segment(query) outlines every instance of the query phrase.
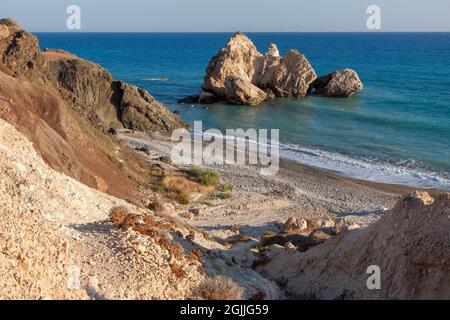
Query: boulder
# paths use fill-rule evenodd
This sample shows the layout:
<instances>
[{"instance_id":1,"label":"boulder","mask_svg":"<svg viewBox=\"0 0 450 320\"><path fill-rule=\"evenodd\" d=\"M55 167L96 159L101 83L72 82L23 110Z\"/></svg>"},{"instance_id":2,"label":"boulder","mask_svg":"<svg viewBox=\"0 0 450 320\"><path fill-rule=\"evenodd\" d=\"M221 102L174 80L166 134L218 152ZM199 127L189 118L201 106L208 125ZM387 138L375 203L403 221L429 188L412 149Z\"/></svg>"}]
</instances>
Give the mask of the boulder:
<instances>
[{"instance_id":1,"label":"boulder","mask_svg":"<svg viewBox=\"0 0 450 320\"><path fill-rule=\"evenodd\" d=\"M217 96L212 93L206 92L201 92L199 96L198 102L202 104L212 104L217 102L220 100Z\"/></svg>"},{"instance_id":2,"label":"boulder","mask_svg":"<svg viewBox=\"0 0 450 320\"><path fill-rule=\"evenodd\" d=\"M306 96L309 91L310 86L317 77L314 70L305 56L301 54L296 50L290 50L285 56L283 60L273 73L272 79L269 86L276 96L281 97L301 97Z\"/></svg>"},{"instance_id":3,"label":"boulder","mask_svg":"<svg viewBox=\"0 0 450 320\"><path fill-rule=\"evenodd\" d=\"M358 75L354 70L350 69L344 69L327 75L319 78L314 82L312 86L315 90L315 94L327 97L349 97L363 89L363 84L360 79Z\"/></svg>"},{"instance_id":4,"label":"boulder","mask_svg":"<svg viewBox=\"0 0 450 320\"><path fill-rule=\"evenodd\" d=\"M30 33L24 30L14 21L10 19L0 19L0 60L12 71L16 73L25 73L34 67L39 56L40 50L38 41L36 37Z\"/></svg>"},{"instance_id":5,"label":"boulder","mask_svg":"<svg viewBox=\"0 0 450 320\"><path fill-rule=\"evenodd\" d=\"M431 205L435 201L434 198L432 198L428 192L424 191L415 191L405 196L404 198L413 198L422 200L422 202L426 205Z\"/></svg>"},{"instance_id":6,"label":"boulder","mask_svg":"<svg viewBox=\"0 0 450 320\"><path fill-rule=\"evenodd\" d=\"M195 104L199 103L204 104L212 104L217 102L221 100L214 94L209 92L202 92L199 94L192 95L178 100L178 103L183 104Z\"/></svg>"},{"instance_id":7,"label":"boulder","mask_svg":"<svg viewBox=\"0 0 450 320\"><path fill-rule=\"evenodd\" d=\"M316 229L309 235L310 245L311 247L314 246L324 243L327 240L331 239L334 236L325 230L320 229Z\"/></svg>"},{"instance_id":8,"label":"boulder","mask_svg":"<svg viewBox=\"0 0 450 320\"><path fill-rule=\"evenodd\" d=\"M256 270L272 281L282 281L285 289L293 295L307 299L318 299L335 300L339 299L368 300L378 299L399 300L446 299L450 298L450 243L449 239L450 221L450 193L444 193L436 197L433 202L424 194L415 193L405 197L396 204L393 209L386 212L375 222L367 228L342 234L302 253L292 250L276 250L272 253L272 247L267 248L265 264L258 266ZM381 288L377 290L368 290L366 284L369 278L368 266L377 265L381 271ZM327 236L317 233L313 236L319 241Z\"/></svg>"},{"instance_id":9,"label":"boulder","mask_svg":"<svg viewBox=\"0 0 450 320\"><path fill-rule=\"evenodd\" d=\"M120 92L120 100L118 112L120 120L127 129L150 132L162 130L165 131L171 131L182 126L182 124L178 117L168 110L163 104L159 102L146 91L137 87L120 81L115 81Z\"/></svg>"},{"instance_id":10,"label":"boulder","mask_svg":"<svg viewBox=\"0 0 450 320\"><path fill-rule=\"evenodd\" d=\"M188 96L184 98L178 100L178 103L181 104L194 104L199 102L199 98L200 96L199 94L195 94L195 95Z\"/></svg>"},{"instance_id":11,"label":"boulder","mask_svg":"<svg viewBox=\"0 0 450 320\"><path fill-rule=\"evenodd\" d=\"M225 81L225 86L226 102L231 104L244 105L258 105L263 102L267 99L266 93L254 85L248 80L236 77L230 77Z\"/></svg>"},{"instance_id":12,"label":"boulder","mask_svg":"<svg viewBox=\"0 0 450 320\"><path fill-rule=\"evenodd\" d=\"M93 123L102 125L106 128L124 128L117 116L118 89L112 86L113 80L112 76L108 71L97 64L74 56L69 56L65 53L48 50L41 54L43 60L42 69L38 72L48 82L60 92L63 98L71 104L72 108L84 116L90 119Z\"/></svg>"},{"instance_id":13,"label":"boulder","mask_svg":"<svg viewBox=\"0 0 450 320\"><path fill-rule=\"evenodd\" d=\"M308 222L304 219L297 218L295 217L290 217L282 226L282 230L287 233L294 232L299 232L306 231L308 228Z\"/></svg>"},{"instance_id":14,"label":"boulder","mask_svg":"<svg viewBox=\"0 0 450 320\"><path fill-rule=\"evenodd\" d=\"M256 48L252 41L242 33L238 32L230 39L226 47L220 50L211 60L206 70L206 74L202 88L205 91L213 93L218 99L225 100L226 96L225 81L230 77L236 77L251 83L255 75L258 76L260 75L258 64L260 64L262 55Z\"/></svg>"},{"instance_id":15,"label":"boulder","mask_svg":"<svg viewBox=\"0 0 450 320\"><path fill-rule=\"evenodd\" d=\"M172 130L183 125L177 117L152 97L145 90L129 89L133 86L119 86L108 71L99 65L80 58L66 51L46 49L41 53L37 37L22 29L17 23L10 19L1 19L0 24L0 59L2 63L1 70L9 74L21 76L31 81L46 87L50 87L58 93L67 105L78 113L87 118L96 126L101 126L106 130L110 128L118 129L123 127L136 130L157 131ZM143 106L137 106L138 101Z\"/></svg>"}]
</instances>

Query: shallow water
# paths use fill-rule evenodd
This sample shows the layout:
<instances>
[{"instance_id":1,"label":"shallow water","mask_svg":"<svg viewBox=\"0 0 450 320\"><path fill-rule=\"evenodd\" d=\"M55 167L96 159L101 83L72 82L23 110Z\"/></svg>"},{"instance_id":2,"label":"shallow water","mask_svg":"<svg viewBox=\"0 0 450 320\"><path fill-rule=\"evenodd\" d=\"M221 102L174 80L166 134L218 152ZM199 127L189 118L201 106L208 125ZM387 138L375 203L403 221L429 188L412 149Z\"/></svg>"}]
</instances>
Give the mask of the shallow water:
<instances>
[{"instance_id":1,"label":"shallow water","mask_svg":"<svg viewBox=\"0 0 450 320\"><path fill-rule=\"evenodd\" d=\"M338 171L351 176L370 180L426 187L450 188L450 33L249 33L260 51L265 51L271 42L276 43L282 54L294 47L306 55L320 76L348 66L357 70L365 85L365 91L348 99L334 99L315 97L296 99L277 99L256 107L215 105L211 106L181 106L176 103L177 99L199 91L208 61L227 41L231 34L220 33L186 34L119 34L47 33L38 35L42 47L61 48L98 63L110 70L115 77L147 89L173 111L178 110L183 120L191 124L196 120L203 120L203 129L214 128L279 128L283 155L296 161Z\"/></svg>"}]
</instances>

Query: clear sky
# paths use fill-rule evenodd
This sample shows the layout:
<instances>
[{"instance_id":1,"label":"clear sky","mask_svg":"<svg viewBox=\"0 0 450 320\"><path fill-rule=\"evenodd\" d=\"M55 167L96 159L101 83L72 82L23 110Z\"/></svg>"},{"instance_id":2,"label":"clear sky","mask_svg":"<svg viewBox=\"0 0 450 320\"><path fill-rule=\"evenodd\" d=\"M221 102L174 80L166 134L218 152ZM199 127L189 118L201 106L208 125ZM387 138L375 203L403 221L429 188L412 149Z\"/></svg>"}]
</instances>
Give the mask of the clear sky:
<instances>
[{"instance_id":1,"label":"clear sky","mask_svg":"<svg viewBox=\"0 0 450 320\"><path fill-rule=\"evenodd\" d=\"M82 16L82 31L87 32L95 31L126 32L130 31L151 32L232 32L237 30L250 32L267 31L279 32L290 31L369 31L366 26L367 15L366 10L369 5L376 4L381 8L382 31L450 31L450 0L278 0L120 0L0 0L0 16L12 18L19 21L23 27L33 32L44 31L66 31L66 9L70 4L80 5Z\"/></svg>"}]
</instances>

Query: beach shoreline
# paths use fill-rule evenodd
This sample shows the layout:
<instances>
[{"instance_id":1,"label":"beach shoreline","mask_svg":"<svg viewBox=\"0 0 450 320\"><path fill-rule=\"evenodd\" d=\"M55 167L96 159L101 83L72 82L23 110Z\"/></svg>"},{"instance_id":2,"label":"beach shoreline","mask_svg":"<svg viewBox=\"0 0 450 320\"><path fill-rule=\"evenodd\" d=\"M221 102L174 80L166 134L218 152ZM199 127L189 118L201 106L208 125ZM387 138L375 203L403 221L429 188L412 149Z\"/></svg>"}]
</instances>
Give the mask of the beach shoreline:
<instances>
[{"instance_id":1,"label":"beach shoreline","mask_svg":"<svg viewBox=\"0 0 450 320\"><path fill-rule=\"evenodd\" d=\"M281 158L278 174L271 176L262 176L258 166L248 166L204 164L200 167L213 169L220 174L223 184L234 185L234 190L231 199L216 199L207 203L201 200L192 202L190 207L199 210L203 214L196 216L187 216L186 220L192 224L214 234L220 238L226 238L229 229L234 226L239 226L241 230L246 230L248 236L255 237L261 236L264 232L277 230L277 225L284 222L291 217L300 217L306 219L334 219L338 217L344 217L353 221L363 227L372 224L396 203L404 194L423 189L399 185L367 181L345 176L335 172L298 163L291 160ZM143 155L155 159L165 156L170 156L171 150L174 144L167 135L155 134L150 135L127 130L118 133L118 138L137 150L148 150ZM426 189L431 195L438 194L441 190ZM174 166L180 168L184 166Z\"/></svg>"}]
</instances>

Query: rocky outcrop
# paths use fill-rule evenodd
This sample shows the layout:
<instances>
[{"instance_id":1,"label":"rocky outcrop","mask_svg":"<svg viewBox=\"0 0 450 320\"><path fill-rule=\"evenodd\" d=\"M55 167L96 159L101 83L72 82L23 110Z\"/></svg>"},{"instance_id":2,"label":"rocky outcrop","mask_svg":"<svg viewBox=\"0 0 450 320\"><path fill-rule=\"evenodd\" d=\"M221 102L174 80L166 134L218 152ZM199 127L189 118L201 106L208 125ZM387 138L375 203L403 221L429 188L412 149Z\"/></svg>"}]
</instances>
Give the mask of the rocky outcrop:
<instances>
[{"instance_id":1,"label":"rocky outcrop","mask_svg":"<svg viewBox=\"0 0 450 320\"><path fill-rule=\"evenodd\" d=\"M134 103L142 103L142 106L135 105L134 110L139 109L143 112L126 112L124 123L119 115L123 113L123 104L121 100L123 93L118 84L107 70L92 62L80 58L68 52L61 50L51 50L47 49L41 52L37 38L23 29L15 22L9 19L2 19L0 23L0 32L4 37L0 36L0 61L15 74L26 78L36 83L40 83L45 86L51 87L61 96L65 103L78 113L91 120L94 125L106 128L123 128L134 129L141 128L147 131L171 130L184 126L176 115L166 109L162 104L157 102L149 93L142 89L136 90L136 96L142 96L142 99L133 98ZM135 123L137 126L128 126Z\"/></svg>"},{"instance_id":2,"label":"rocky outcrop","mask_svg":"<svg viewBox=\"0 0 450 320\"><path fill-rule=\"evenodd\" d=\"M268 248L265 258L266 263L257 269L270 279L283 282L287 291L297 298L313 299L450 299L450 274L448 270L450 263L450 244L449 240L450 220L450 193L444 193L432 200L429 194L421 192L408 195L398 202L392 210L386 213L375 223L364 229L342 231L336 236L304 252L299 252L298 248L285 248L276 245ZM381 287L377 290L368 290L367 281L372 273L367 274L369 266L379 266L381 273Z\"/></svg>"},{"instance_id":3,"label":"rocky outcrop","mask_svg":"<svg viewBox=\"0 0 450 320\"><path fill-rule=\"evenodd\" d=\"M39 56L40 50L37 38L30 33L22 29L18 23L10 19L0 19L0 61L8 67L8 68L17 73L24 73L33 68Z\"/></svg>"},{"instance_id":4,"label":"rocky outcrop","mask_svg":"<svg viewBox=\"0 0 450 320\"><path fill-rule=\"evenodd\" d=\"M0 25L0 117L13 125L30 140L46 162L54 169L76 179L89 186L118 197L129 199L137 197L139 184L148 184L148 164L133 151L110 137L107 133L109 128L125 128L149 131L171 130L183 126L179 119L153 98L146 91L114 80L109 72L97 64L82 59L68 52L60 50L45 50L41 53L36 37L22 29L17 23L9 19L2 19Z\"/></svg>"},{"instance_id":5,"label":"rocky outcrop","mask_svg":"<svg viewBox=\"0 0 450 320\"><path fill-rule=\"evenodd\" d=\"M206 70L206 74L202 88L204 92L200 95L190 96L179 100L180 104L193 103L214 103L220 101L224 101L229 104L257 105L268 99L279 97L293 97L297 98L307 96L314 87L317 94L325 96L349 96L362 89L362 84L355 71L342 70L316 80L317 76L313 68L306 57L296 50L290 50L282 59L276 45L272 44L264 55L259 52L251 40L239 31L229 41L226 47L220 50L211 60ZM213 94L215 98L204 100L199 99L204 94Z\"/></svg>"},{"instance_id":6,"label":"rocky outcrop","mask_svg":"<svg viewBox=\"0 0 450 320\"><path fill-rule=\"evenodd\" d=\"M315 94L327 97L349 97L358 92L363 90L363 84L358 75L354 70L350 69L343 69L319 78L313 83L314 92Z\"/></svg>"},{"instance_id":7,"label":"rocky outcrop","mask_svg":"<svg viewBox=\"0 0 450 320\"><path fill-rule=\"evenodd\" d=\"M125 127L133 130L142 131L157 131L162 129L166 131L171 131L179 127L180 127L180 122L165 106L157 101L146 91L135 86L120 81L116 83L120 96L120 103L118 112L120 120Z\"/></svg>"},{"instance_id":8,"label":"rocky outcrop","mask_svg":"<svg viewBox=\"0 0 450 320\"><path fill-rule=\"evenodd\" d=\"M212 93L208 92L200 92L202 93L186 97L178 100L178 103L183 104L193 104L197 103L206 104L212 104L217 102L221 100L218 97Z\"/></svg>"},{"instance_id":9,"label":"rocky outcrop","mask_svg":"<svg viewBox=\"0 0 450 320\"><path fill-rule=\"evenodd\" d=\"M119 96L118 89L114 86L112 77L110 73L99 65L59 51L47 50L40 55L43 62L40 73L48 83L58 90L61 95L77 112L90 119L93 123L101 125L107 128L120 128L125 127L118 117Z\"/></svg>"},{"instance_id":10,"label":"rocky outcrop","mask_svg":"<svg viewBox=\"0 0 450 320\"><path fill-rule=\"evenodd\" d=\"M8 38L10 34L9 29L8 27L4 25L0 25L0 40L2 40Z\"/></svg>"},{"instance_id":11,"label":"rocky outcrop","mask_svg":"<svg viewBox=\"0 0 450 320\"><path fill-rule=\"evenodd\" d=\"M267 99L266 93L254 85L249 81L241 78L235 77L228 77L225 83L225 91L226 101L231 104L244 105L258 105Z\"/></svg>"},{"instance_id":12,"label":"rocky outcrop","mask_svg":"<svg viewBox=\"0 0 450 320\"><path fill-rule=\"evenodd\" d=\"M249 82L253 83L253 78L258 77L257 62L262 56L262 54L258 52L253 42L242 33L238 32L231 38L226 47L220 50L217 55L212 58L206 70L206 74L202 88L204 91L213 93L220 99L226 99L226 82L228 77L236 77Z\"/></svg>"}]
</instances>

